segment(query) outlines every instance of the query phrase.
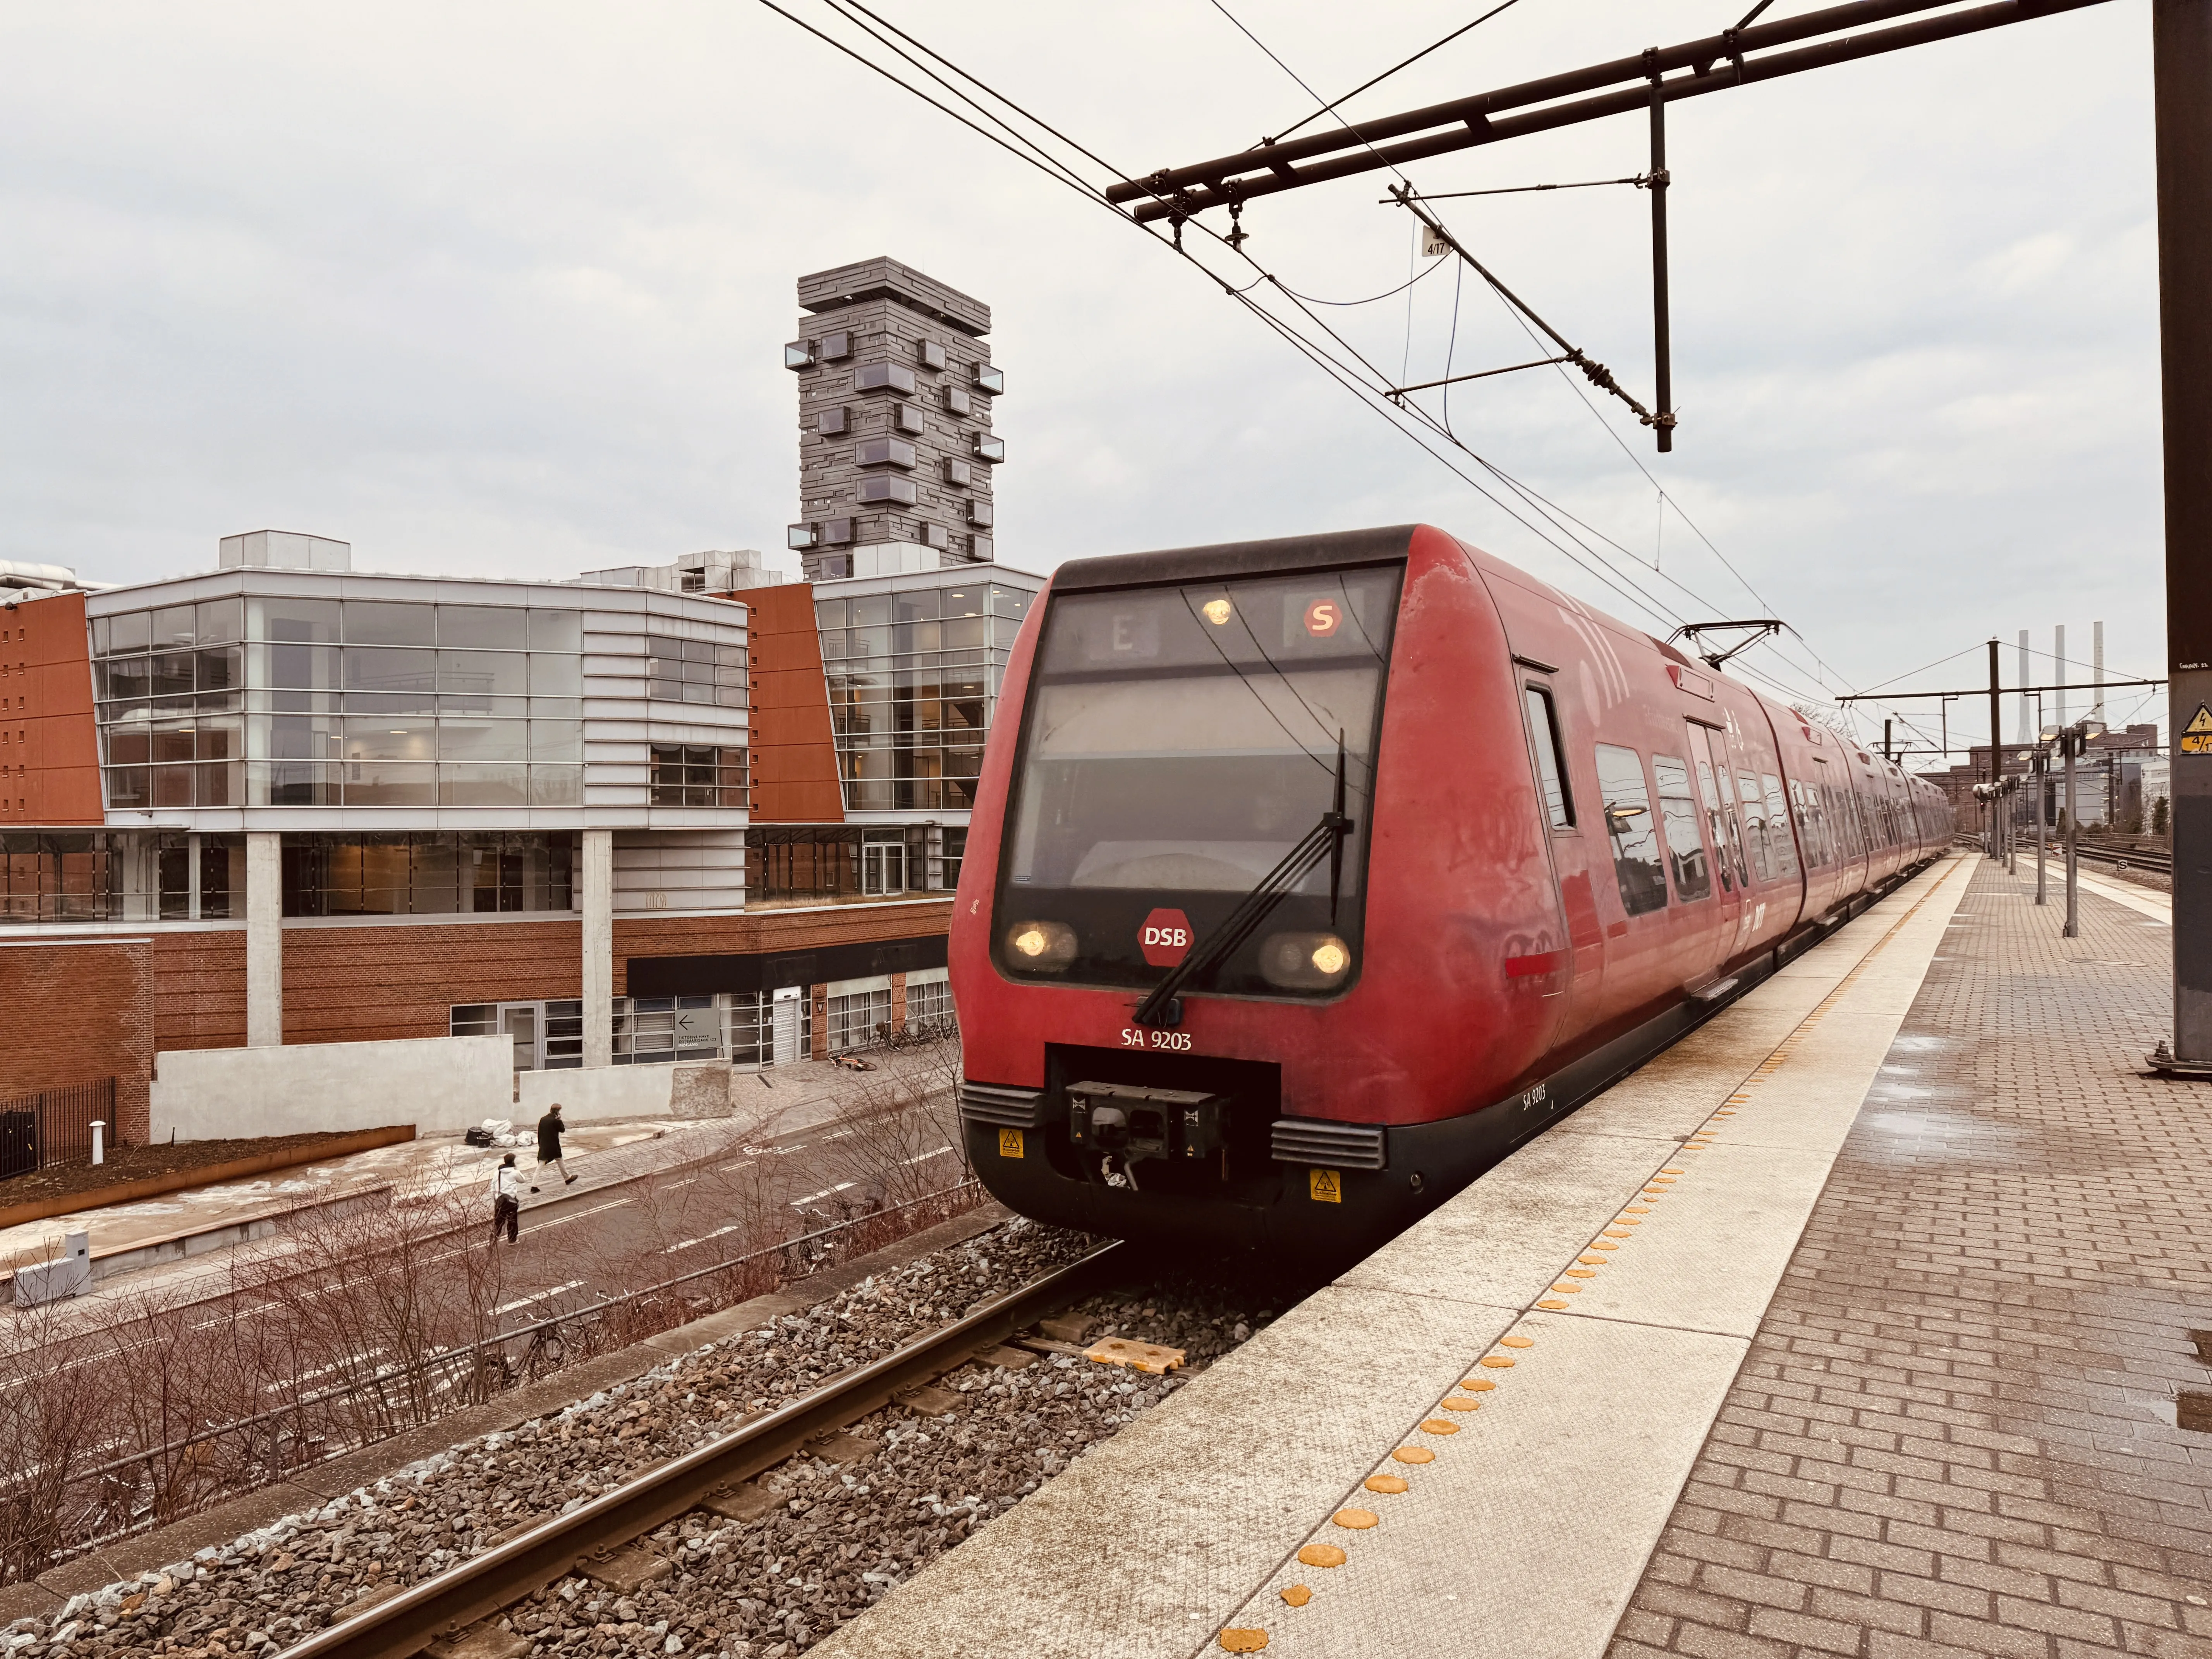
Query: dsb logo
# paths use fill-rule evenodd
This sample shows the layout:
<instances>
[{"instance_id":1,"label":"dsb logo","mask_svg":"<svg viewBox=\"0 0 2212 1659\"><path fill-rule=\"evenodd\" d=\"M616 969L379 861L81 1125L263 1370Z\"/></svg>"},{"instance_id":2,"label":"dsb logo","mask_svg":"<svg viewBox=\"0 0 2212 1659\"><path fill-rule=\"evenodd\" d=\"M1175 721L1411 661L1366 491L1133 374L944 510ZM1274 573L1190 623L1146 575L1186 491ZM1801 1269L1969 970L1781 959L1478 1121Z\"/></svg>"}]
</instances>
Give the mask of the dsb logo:
<instances>
[{"instance_id":1,"label":"dsb logo","mask_svg":"<svg viewBox=\"0 0 2212 1659\"><path fill-rule=\"evenodd\" d=\"M1140 931L1140 947L1146 963L1158 967L1172 967L1181 963L1191 945L1191 927L1186 915L1178 908L1156 908L1146 918Z\"/></svg>"}]
</instances>

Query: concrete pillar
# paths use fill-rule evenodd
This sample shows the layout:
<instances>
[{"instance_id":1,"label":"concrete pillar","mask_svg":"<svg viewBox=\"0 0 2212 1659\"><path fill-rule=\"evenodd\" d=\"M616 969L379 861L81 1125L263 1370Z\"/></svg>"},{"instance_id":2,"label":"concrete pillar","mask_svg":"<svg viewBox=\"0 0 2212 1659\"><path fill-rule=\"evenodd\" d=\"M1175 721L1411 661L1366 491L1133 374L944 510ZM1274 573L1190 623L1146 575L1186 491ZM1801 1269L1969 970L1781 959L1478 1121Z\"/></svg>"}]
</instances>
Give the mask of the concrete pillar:
<instances>
[{"instance_id":1,"label":"concrete pillar","mask_svg":"<svg viewBox=\"0 0 2212 1659\"><path fill-rule=\"evenodd\" d=\"M283 1041L281 835L276 832L248 832L246 837L246 1042L248 1047L282 1046Z\"/></svg>"},{"instance_id":2,"label":"concrete pillar","mask_svg":"<svg viewBox=\"0 0 2212 1659\"><path fill-rule=\"evenodd\" d=\"M586 1067L605 1067L612 1063L611 1018L612 983L612 896L611 830L586 829L581 834L581 977L583 1014L583 1062Z\"/></svg>"}]
</instances>

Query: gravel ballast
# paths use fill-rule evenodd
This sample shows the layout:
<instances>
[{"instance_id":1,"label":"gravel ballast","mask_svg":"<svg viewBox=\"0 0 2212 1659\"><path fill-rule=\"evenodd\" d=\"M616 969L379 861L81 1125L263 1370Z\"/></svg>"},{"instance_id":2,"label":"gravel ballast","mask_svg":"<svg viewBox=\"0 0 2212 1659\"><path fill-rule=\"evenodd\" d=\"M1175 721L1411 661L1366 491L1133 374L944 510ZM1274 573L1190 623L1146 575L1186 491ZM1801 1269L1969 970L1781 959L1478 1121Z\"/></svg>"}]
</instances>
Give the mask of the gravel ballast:
<instances>
[{"instance_id":1,"label":"gravel ballast","mask_svg":"<svg viewBox=\"0 0 2212 1659\"><path fill-rule=\"evenodd\" d=\"M557 1413L435 1455L356 1492L137 1579L75 1597L54 1615L20 1620L0 1633L0 1659L33 1659L43 1654L273 1655L308 1634L703 1442L1084 1253L1096 1240L1018 1220L860 1284L815 1307L691 1352ZM800 1455L758 1478L765 1513L738 1522L696 1510L635 1543L670 1563L628 1594L574 1574L509 1609L503 1621L541 1654L691 1653L775 1659L801 1650L1019 1498L1249 1335L1261 1316L1203 1287L1181 1286L1094 1299L1078 1309L1088 1338L1115 1334L1185 1348L1187 1370L1162 1379L1057 1353L1012 1369L968 1364L939 1385L958 1397L934 1416L894 1406L854 1426L830 1458Z\"/></svg>"}]
</instances>

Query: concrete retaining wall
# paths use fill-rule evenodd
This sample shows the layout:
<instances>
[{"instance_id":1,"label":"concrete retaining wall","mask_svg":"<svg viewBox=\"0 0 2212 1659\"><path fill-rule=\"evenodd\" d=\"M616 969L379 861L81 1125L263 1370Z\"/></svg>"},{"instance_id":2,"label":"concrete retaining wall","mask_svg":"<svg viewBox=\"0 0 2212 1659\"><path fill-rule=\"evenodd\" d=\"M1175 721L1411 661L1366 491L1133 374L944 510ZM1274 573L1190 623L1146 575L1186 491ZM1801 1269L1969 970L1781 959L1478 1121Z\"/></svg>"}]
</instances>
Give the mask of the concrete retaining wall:
<instances>
[{"instance_id":1,"label":"concrete retaining wall","mask_svg":"<svg viewBox=\"0 0 2212 1659\"><path fill-rule=\"evenodd\" d=\"M533 1125L552 1103L560 1102L568 1122L636 1116L726 1117L731 1115L728 1062L713 1061L679 1065L662 1064L520 1073L520 1098L509 1114L519 1127Z\"/></svg>"},{"instance_id":2,"label":"concrete retaining wall","mask_svg":"<svg viewBox=\"0 0 2212 1659\"><path fill-rule=\"evenodd\" d=\"M457 1133L490 1117L514 1117L513 1047L508 1037L490 1036L170 1051L158 1054L149 1104L151 1139L233 1138L364 1128L412 1121L419 1133Z\"/></svg>"}]
</instances>

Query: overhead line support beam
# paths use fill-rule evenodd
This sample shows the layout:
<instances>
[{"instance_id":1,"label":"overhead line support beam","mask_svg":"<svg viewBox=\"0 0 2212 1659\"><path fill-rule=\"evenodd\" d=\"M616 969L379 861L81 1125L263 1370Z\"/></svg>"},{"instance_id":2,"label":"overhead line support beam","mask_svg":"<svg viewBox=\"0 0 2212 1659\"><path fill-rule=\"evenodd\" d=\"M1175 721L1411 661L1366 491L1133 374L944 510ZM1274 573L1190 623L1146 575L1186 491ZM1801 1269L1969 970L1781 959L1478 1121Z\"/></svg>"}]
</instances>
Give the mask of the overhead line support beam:
<instances>
[{"instance_id":1,"label":"overhead line support beam","mask_svg":"<svg viewBox=\"0 0 2212 1659\"><path fill-rule=\"evenodd\" d=\"M1640 55L1277 145L1261 147L1108 186L1109 201L1138 204L1132 216L1140 222L1190 216L1212 207L1649 107L1654 98L1668 102L2100 4L2107 0L2007 0L1733 64L1724 71L1715 67L1717 59L1932 8L1928 0L1860 0L1848 4L1656 51L1650 60ZM1662 77L1670 70L1689 71L1650 85L1654 68ZM1606 86L1620 88L1590 98L1574 95ZM1525 111L1498 119L1495 111Z\"/></svg>"}]
</instances>

